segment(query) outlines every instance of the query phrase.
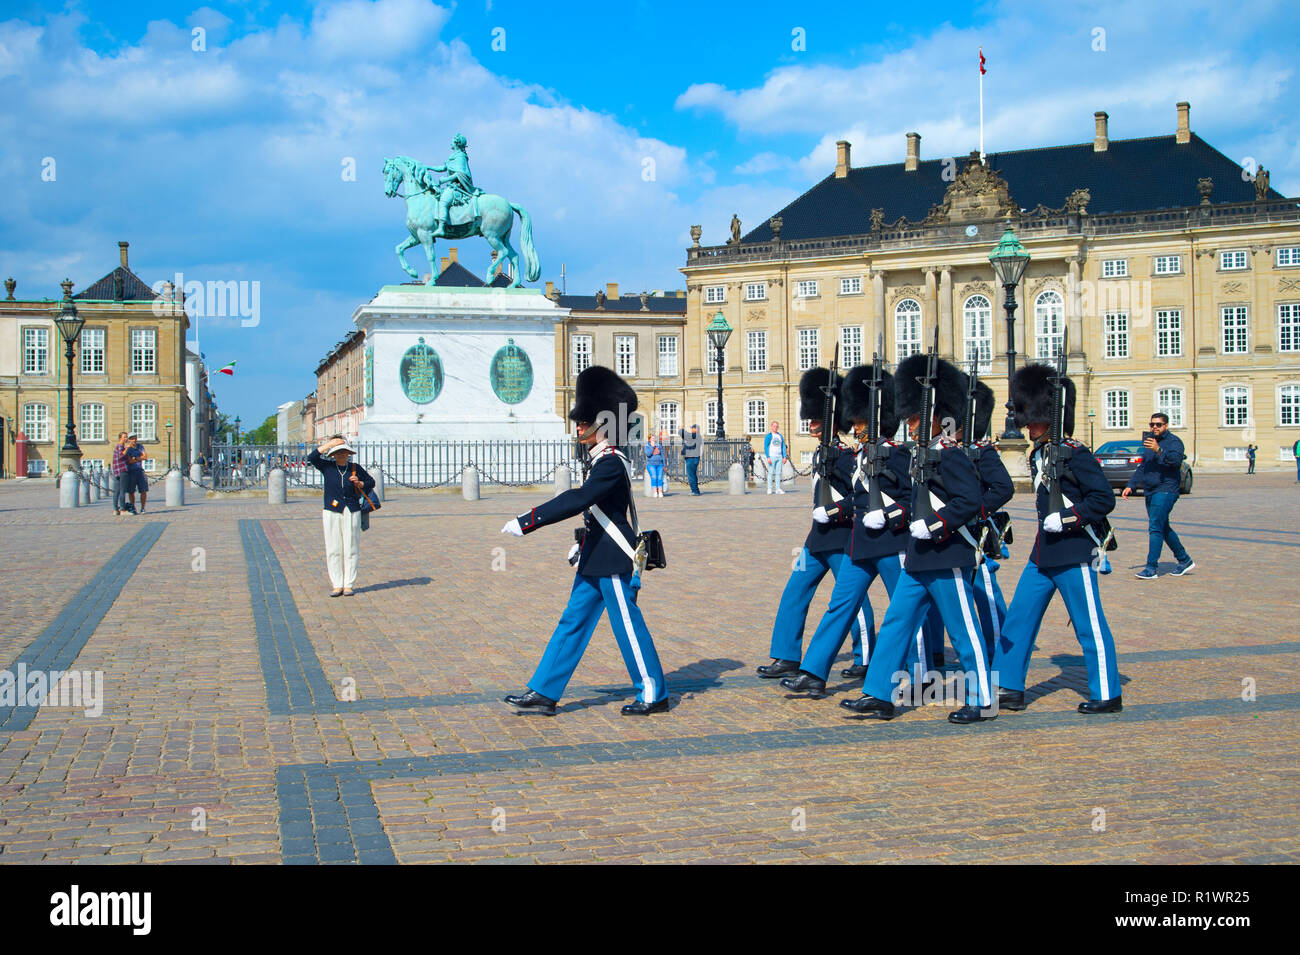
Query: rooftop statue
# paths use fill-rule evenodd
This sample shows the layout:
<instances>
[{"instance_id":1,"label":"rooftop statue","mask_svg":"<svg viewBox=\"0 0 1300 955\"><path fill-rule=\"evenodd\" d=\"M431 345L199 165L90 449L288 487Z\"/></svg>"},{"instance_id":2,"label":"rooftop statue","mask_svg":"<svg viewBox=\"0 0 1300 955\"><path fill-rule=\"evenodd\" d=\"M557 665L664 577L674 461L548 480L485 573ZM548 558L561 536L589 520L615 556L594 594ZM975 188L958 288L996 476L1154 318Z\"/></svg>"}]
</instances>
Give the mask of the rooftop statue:
<instances>
[{"instance_id":1,"label":"rooftop statue","mask_svg":"<svg viewBox=\"0 0 1300 955\"><path fill-rule=\"evenodd\" d=\"M403 269L414 279L419 274L406 260L404 251L418 244L423 246L430 264L430 273L426 284L434 285L440 273L439 262L433 250L435 238L461 239L478 235L484 237L497 254L485 281L489 285L502 270L506 261L510 262L511 288L519 287L522 279L535 282L540 276L540 265L532 237L531 219L526 210L501 196L484 192L473 185L464 136L457 134L451 145L452 151L446 162L437 166L430 166L405 156L386 158L384 163L385 193L388 197L400 196L406 200L408 237L395 248ZM516 212L522 221L521 243L525 268L520 268L519 255L509 241Z\"/></svg>"}]
</instances>

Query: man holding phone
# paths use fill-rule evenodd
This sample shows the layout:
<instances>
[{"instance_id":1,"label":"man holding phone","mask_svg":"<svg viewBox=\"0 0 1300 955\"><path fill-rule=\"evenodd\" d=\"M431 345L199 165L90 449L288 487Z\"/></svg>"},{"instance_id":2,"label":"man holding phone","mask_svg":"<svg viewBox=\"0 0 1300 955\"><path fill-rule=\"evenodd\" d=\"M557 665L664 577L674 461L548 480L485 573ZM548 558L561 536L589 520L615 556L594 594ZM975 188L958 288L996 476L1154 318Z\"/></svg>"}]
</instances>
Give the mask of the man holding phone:
<instances>
[{"instance_id":1,"label":"man holding phone","mask_svg":"<svg viewBox=\"0 0 1300 955\"><path fill-rule=\"evenodd\" d=\"M1164 545L1168 544L1177 561L1173 576L1181 576L1196 567L1169 523L1169 517L1179 495L1181 466L1185 456L1183 442L1170 432L1168 415L1156 411L1149 421L1150 432L1143 432L1142 460L1122 494L1127 499L1138 486L1143 489L1149 521L1149 548L1145 567L1135 575L1140 579L1149 580L1158 577L1158 561Z\"/></svg>"}]
</instances>

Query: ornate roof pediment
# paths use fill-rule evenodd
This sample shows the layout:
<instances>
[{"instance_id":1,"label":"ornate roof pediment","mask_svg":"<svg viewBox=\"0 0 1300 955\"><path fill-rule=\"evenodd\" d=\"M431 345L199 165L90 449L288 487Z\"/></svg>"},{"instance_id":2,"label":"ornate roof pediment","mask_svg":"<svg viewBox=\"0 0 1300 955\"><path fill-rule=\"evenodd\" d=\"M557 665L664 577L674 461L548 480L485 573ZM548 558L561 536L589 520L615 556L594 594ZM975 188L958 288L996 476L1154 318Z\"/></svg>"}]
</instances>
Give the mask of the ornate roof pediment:
<instances>
[{"instance_id":1,"label":"ornate roof pediment","mask_svg":"<svg viewBox=\"0 0 1300 955\"><path fill-rule=\"evenodd\" d=\"M1018 213L1019 208L1010 195L1008 185L1000 174L981 162L978 151L972 151L966 164L946 191L942 202L932 207L925 220L925 224L995 219Z\"/></svg>"}]
</instances>

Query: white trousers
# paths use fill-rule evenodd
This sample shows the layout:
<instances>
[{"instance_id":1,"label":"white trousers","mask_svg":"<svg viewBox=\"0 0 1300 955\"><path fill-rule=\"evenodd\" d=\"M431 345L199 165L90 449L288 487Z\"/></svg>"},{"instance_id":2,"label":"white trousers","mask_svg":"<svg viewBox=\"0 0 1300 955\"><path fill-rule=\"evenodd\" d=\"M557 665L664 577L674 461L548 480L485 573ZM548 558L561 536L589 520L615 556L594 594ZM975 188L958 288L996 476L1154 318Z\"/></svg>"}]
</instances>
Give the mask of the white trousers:
<instances>
[{"instance_id":1,"label":"white trousers","mask_svg":"<svg viewBox=\"0 0 1300 955\"><path fill-rule=\"evenodd\" d=\"M326 510L322 511L327 564L329 575L333 589L353 589L356 580L358 564L360 528L360 512L346 510L341 513Z\"/></svg>"}]
</instances>

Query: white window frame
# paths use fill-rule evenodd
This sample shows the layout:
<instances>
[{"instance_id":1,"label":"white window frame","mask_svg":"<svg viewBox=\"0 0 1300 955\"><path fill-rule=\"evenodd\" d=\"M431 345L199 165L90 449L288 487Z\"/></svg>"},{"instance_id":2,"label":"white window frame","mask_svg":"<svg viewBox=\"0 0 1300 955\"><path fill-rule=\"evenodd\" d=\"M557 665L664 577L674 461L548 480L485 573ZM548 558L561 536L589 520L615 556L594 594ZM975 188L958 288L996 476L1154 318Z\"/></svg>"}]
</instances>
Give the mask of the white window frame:
<instances>
[{"instance_id":1,"label":"white window frame","mask_svg":"<svg viewBox=\"0 0 1300 955\"><path fill-rule=\"evenodd\" d=\"M752 435L762 434L768 430L767 405L766 400L759 398L747 399L746 406L746 433Z\"/></svg>"},{"instance_id":2,"label":"white window frame","mask_svg":"<svg viewBox=\"0 0 1300 955\"><path fill-rule=\"evenodd\" d=\"M48 463L44 460L33 457L29 457L27 461L27 476L39 476L49 473Z\"/></svg>"},{"instance_id":3,"label":"white window frame","mask_svg":"<svg viewBox=\"0 0 1300 955\"><path fill-rule=\"evenodd\" d=\"M1248 269L1249 265L1248 250L1244 249L1232 249L1219 251L1219 271L1239 271Z\"/></svg>"},{"instance_id":4,"label":"white window frame","mask_svg":"<svg viewBox=\"0 0 1300 955\"><path fill-rule=\"evenodd\" d=\"M79 409L77 438L89 442L101 442L105 440L105 405L97 402L86 402L80 404Z\"/></svg>"},{"instance_id":5,"label":"white window frame","mask_svg":"<svg viewBox=\"0 0 1300 955\"><path fill-rule=\"evenodd\" d=\"M27 402L22 406L21 419L22 429L28 441L33 442L47 442L51 441L52 424L49 405L42 402Z\"/></svg>"},{"instance_id":6,"label":"white window frame","mask_svg":"<svg viewBox=\"0 0 1300 955\"><path fill-rule=\"evenodd\" d=\"M157 441L157 405L151 401L133 402L128 409L128 431L137 433L141 443Z\"/></svg>"},{"instance_id":7,"label":"white window frame","mask_svg":"<svg viewBox=\"0 0 1300 955\"><path fill-rule=\"evenodd\" d=\"M718 371L718 351L708 339L706 334L704 341L706 355L705 362L707 373L711 375L716 375ZM728 345L724 347L722 354L724 372L728 366L727 353L730 343L730 339Z\"/></svg>"},{"instance_id":8,"label":"white window frame","mask_svg":"<svg viewBox=\"0 0 1300 955\"><path fill-rule=\"evenodd\" d=\"M1300 303L1293 302L1277 303L1277 334L1278 352L1283 353L1293 353L1300 352Z\"/></svg>"},{"instance_id":9,"label":"white window frame","mask_svg":"<svg viewBox=\"0 0 1300 955\"><path fill-rule=\"evenodd\" d=\"M680 405L674 401L663 401L658 404L657 410L658 414L657 419L658 430L665 431L670 435L675 436L680 428Z\"/></svg>"},{"instance_id":10,"label":"white window frame","mask_svg":"<svg viewBox=\"0 0 1300 955\"><path fill-rule=\"evenodd\" d=\"M799 419L796 430L796 434L806 436L811 435L811 419Z\"/></svg>"},{"instance_id":11,"label":"white window frame","mask_svg":"<svg viewBox=\"0 0 1300 955\"><path fill-rule=\"evenodd\" d=\"M1275 249L1275 267L1284 268L1300 266L1300 246L1284 246Z\"/></svg>"},{"instance_id":12,"label":"white window frame","mask_svg":"<svg viewBox=\"0 0 1300 955\"><path fill-rule=\"evenodd\" d=\"M658 373L660 377L677 377L679 373L679 348L678 335L659 335L657 342L658 364Z\"/></svg>"},{"instance_id":13,"label":"white window frame","mask_svg":"<svg viewBox=\"0 0 1300 955\"><path fill-rule=\"evenodd\" d=\"M142 328L136 327L129 330L130 352L130 375L152 375L158 373L157 352L158 337L156 328Z\"/></svg>"},{"instance_id":14,"label":"white window frame","mask_svg":"<svg viewBox=\"0 0 1300 955\"><path fill-rule=\"evenodd\" d=\"M899 363L909 356L922 351L922 307L916 299L908 297L897 302L894 309L895 353L895 363Z\"/></svg>"},{"instance_id":15,"label":"white window frame","mask_svg":"<svg viewBox=\"0 0 1300 955\"><path fill-rule=\"evenodd\" d=\"M1154 405L1154 411L1166 414L1169 419L1169 429L1174 430L1183 428L1185 419L1185 390L1179 387L1169 386L1156 389Z\"/></svg>"},{"instance_id":16,"label":"white window frame","mask_svg":"<svg viewBox=\"0 0 1300 955\"><path fill-rule=\"evenodd\" d=\"M705 300L705 304L721 304L726 302L726 285L716 285L714 286L704 286Z\"/></svg>"},{"instance_id":17,"label":"white window frame","mask_svg":"<svg viewBox=\"0 0 1300 955\"><path fill-rule=\"evenodd\" d=\"M1224 462L1244 462L1248 460L1247 453L1247 448L1243 446L1224 446Z\"/></svg>"},{"instance_id":18,"label":"white window frame","mask_svg":"<svg viewBox=\"0 0 1300 955\"><path fill-rule=\"evenodd\" d=\"M1065 322L1064 299L1061 293L1055 289L1046 289L1036 297L1034 308L1035 344L1035 357L1039 360L1051 360L1059 353L1064 343L1064 330Z\"/></svg>"},{"instance_id":19,"label":"white window frame","mask_svg":"<svg viewBox=\"0 0 1300 955\"><path fill-rule=\"evenodd\" d=\"M576 334L571 337L571 359L574 378L593 364L593 336L585 334Z\"/></svg>"},{"instance_id":20,"label":"white window frame","mask_svg":"<svg viewBox=\"0 0 1300 955\"><path fill-rule=\"evenodd\" d=\"M104 374L106 369L105 354L106 330L102 327L83 328L79 337L80 374Z\"/></svg>"},{"instance_id":21,"label":"white window frame","mask_svg":"<svg viewBox=\"0 0 1300 955\"><path fill-rule=\"evenodd\" d=\"M844 369L848 369L865 362L865 356L863 343L865 335L863 326L854 326L841 326L839 330L840 348L840 366Z\"/></svg>"},{"instance_id":22,"label":"white window frame","mask_svg":"<svg viewBox=\"0 0 1300 955\"><path fill-rule=\"evenodd\" d=\"M23 351L23 375L49 375L51 366L50 355L50 328L41 326L25 326L22 331Z\"/></svg>"},{"instance_id":23,"label":"white window frame","mask_svg":"<svg viewBox=\"0 0 1300 955\"><path fill-rule=\"evenodd\" d=\"M1224 386L1220 389L1221 427L1228 428L1239 428L1248 426L1250 418L1250 390L1248 386L1237 384ZM1232 392L1232 402L1228 400Z\"/></svg>"},{"instance_id":24,"label":"white window frame","mask_svg":"<svg viewBox=\"0 0 1300 955\"><path fill-rule=\"evenodd\" d=\"M965 369L973 359L978 361L978 372L982 375L991 374L993 361L992 346L992 332L993 328L992 303L988 296L977 293L967 297L962 307L964 353ZM979 333L981 323L984 329L983 334Z\"/></svg>"},{"instance_id":25,"label":"white window frame","mask_svg":"<svg viewBox=\"0 0 1300 955\"><path fill-rule=\"evenodd\" d=\"M1123 360L1131 357L1130 340L1130 326L1129 317L1126 312L1113 312L1103 314L1103 328L1105 344L1105 357L1109 360Z\"/></svg>"},{"instance_id":26,"label":"white window frame","mask_svg":"<svg viewBox=\"0 0 1300 955\"><path fill-rule=\"evenodd\" d=\"M616 373L623 377L636 377L636 335L616 335L614 340L615 344L615 367Z\"/></svg>"},{"instance_id":27,"label":"white window frame","mask_svg":"<svg viewBox=\"0 0 1300 955\"><path fill-rule=\"evenodd\" d=\"M808 466L812 464L813 452L811 451L800 451L800 466Z\"/></svg>"},{"instance_id":28,"label":"white window frame","mask_svg":"<svg viewBox=\"0 0 1300 955\"><path fill-rule=\"evenodd\" d=\"M1129 276L1128 264L1128 260L1126 259L1115 259L1103 260L1102 265L1102 278L1125 278Z\"/></svg>"},{"instance_id":29,"label":"white window frame","mask_svg":"<svg viewBox=\"0 0 1300 955\"><path fill-rule=\"evenodd\" d=\"M759 282L755 283L745 283L745 301L764 301L767 299L765 282Z\"/></svg>"},{"instance_id":30,"label":"white window frame","mask_svg":"<svg viewBox=\"0 0 1300 955\"><path fill-rule=\"evenodd\" d=\"M1181 274L1181 255L1157 255L1153 257L1153 274L1157 276L1174 275Z\"/></svg>"},{"instance_id":31,"label":"white window frame","mask_svg":"<svg viewBox=\"0 0 1300 955\"><path fill-rule=\"evenodd\" d=\"M1292 428L1300 427L1300 382L1285 382L1277 386L1277 423L1279 427Z\"/></svg>"},{"instance_id":32,"label":"white window frame","mask_svg":"<svg viewBox=\"0 0 1300 955\"><path fill-rule=\"evenodd\" d=\"M798 353L797 366L799 371L804 371L818 366L820 355L820 341L819 328L797 328Z\"/></svg>"},{"instance_id":33,"label":"white window frame","mask_svg":"<svg viewBox=\"0 0 1300 955\"><path fill-rule=\"evenodd\" d=\"M1108 389L1103 394L1103 430L1132 430L1132 399L1131 392L1126 389Z\"/></svg>"},{"instance_id":34,"label":"white window frame","mask_svg":"<svg viewBox=\"0 0 1300 955\"><path fill-rule=\"evenodd\" d=\"M1155 358L1181 357L1182 330L1181 325L1181 309L1156 309L1155 338Z\"/></svg>"},{"instance_id":35,"label":"white window frame","mask_svg":"<svg viewBox=\"0 0 1300 955\"><path fill-rule=\"evenodd\" d=\"M840 277L839 295L858 295L862 294L862 280L860 276L853 276L849 277Z\"/></svg>"},{"instance_id":36,"label":"white window frame","mask_svg":"<svg viewBox=\"0 0 1300 955\"><path fill-rule=\"evenodd\" d=\"M717 437L717 398L706 399L705 408L705 422L703 432L706 437ZM723 425L724 429L729 428L730 424L726 402L724 399L722 410Z\"/></svg>"},{"instance_id":37,"label":"white window frame","mask_svg":"<svg viewBox=\"0 0 1300 955\"><path fill-rule=\"evenodd\" d=\"M1249 350L1249 305L1225 305L1220 307L1221 323L1221 354L1247 354Z\"/></svg>"},{"instance_id":38,"label":"white window frame","mask_svg":"<svg viewBox=\"0 0 1300 955\"><path fill-rule=\"evenodd\" d=\"M746 348L747 368L748 372L768 372L767 330L751 330L746 332Z\"/></svg>"},{"instance_id":39,"label":"white window frame","mask_svg":"<svg viewBox=\"0 0 1300 955\"><path fill-rule=\"evenodd\" d=\"M818 291L819 285L818 280L799 280L796 284L796 298L807 298L818 297Z\"/></svg>"}]
</instances>

